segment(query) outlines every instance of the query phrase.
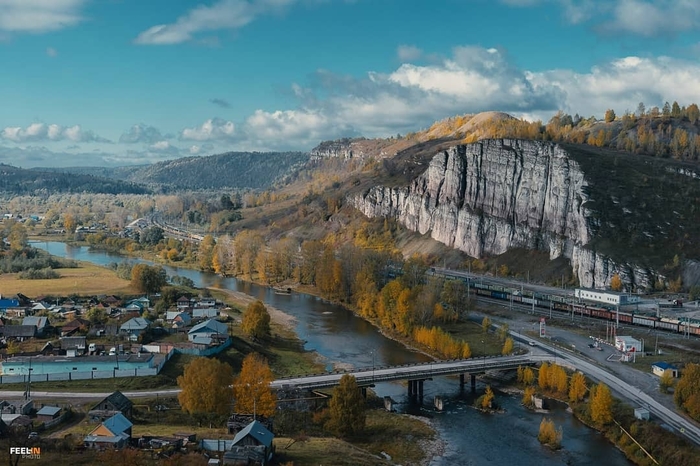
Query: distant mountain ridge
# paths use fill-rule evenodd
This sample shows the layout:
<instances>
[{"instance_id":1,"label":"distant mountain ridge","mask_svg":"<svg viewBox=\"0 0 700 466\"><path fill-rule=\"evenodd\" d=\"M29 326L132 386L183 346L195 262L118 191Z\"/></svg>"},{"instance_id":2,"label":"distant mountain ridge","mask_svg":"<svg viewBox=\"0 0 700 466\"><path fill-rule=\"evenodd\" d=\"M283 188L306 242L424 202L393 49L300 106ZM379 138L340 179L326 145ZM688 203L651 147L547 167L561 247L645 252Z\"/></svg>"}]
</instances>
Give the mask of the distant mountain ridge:
<instances>
[{"instance_id":1,"label":"distant mountain ridge","mask_svg":"<svg viewBox=\"0 0 700 466\"><path fill-rule=\"evenodd\" d=\"M226 188L243 189L266 189L285 178L305 164L309 159L309 154L304 152L229 152L208 156L194 156L159 162L149 165L125 166L112 168L98 167L42 168L34 170L107 177L114 179L147 186L152 189L169 191L178 190L222 189Z\"/></svg>"},{"instance_id":2,"label":"distant mountain ridge","mask_svg":"<svg viewBox=\"0 0 700 466\"><path fill-rule=\"evenodd\" d=\"M150 194L151 190L142 185L122 180L85 174L36 169L24 169L0 163L0 192L16 195L43 195L57 193L80 193L85 192L89 193L116 194L122 193L131 194Z\"/></svg>"}]
</instances>

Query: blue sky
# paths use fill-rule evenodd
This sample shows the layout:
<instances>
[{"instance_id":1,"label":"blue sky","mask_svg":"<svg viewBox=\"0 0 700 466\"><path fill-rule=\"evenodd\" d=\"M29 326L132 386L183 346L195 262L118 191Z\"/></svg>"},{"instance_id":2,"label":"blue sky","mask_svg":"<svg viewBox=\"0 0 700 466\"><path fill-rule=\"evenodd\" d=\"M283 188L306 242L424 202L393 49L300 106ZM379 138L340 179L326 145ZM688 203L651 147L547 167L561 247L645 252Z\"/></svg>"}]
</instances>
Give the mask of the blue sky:
<instances>
[{"instance_id":1,"label":"blue sky","mask_svg":"<svg viewBox=\"0 0 700 466\"><path fill-rule=\"evenodd\" d=\"M308 150L323 140L347 136L383 137L427 127L435 120L458 114L500 109L522 118L547 120L558 110L602 117L607 108L634 111L641 100L651 107L671 100L688 105L700 96L700 2L694 0L127 0L0 0L0 162L21 166L123 165L238 150Z\"/></svg>"}]
</instances>

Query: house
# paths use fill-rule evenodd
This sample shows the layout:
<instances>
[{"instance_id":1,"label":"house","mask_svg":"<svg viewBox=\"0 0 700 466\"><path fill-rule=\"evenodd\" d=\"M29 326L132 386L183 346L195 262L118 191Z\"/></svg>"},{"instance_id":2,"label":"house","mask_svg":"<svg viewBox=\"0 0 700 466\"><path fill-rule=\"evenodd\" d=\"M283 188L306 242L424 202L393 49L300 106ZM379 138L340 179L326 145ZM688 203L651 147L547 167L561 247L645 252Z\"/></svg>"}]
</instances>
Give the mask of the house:
<instances>
[{"instance_id":1,"label":"house","mask_svg":"<svg viewBox=\"0 0 700 466\"><path fill-rule=\"evenodd\" d=\"M178 310L176 311L167 311L166 314L166 322L172 322L174 318L184 312L182 310Z\"/></svg>"},{"instance_id":2,"label":"house","mask_svg":"<svg viewBox=\"0 0 700 466\"><path fill-rule=\"evenodd\" d=\"M30 338L34 338L36 335L36 327L33 325L5 325L0 328L6 340L15 340L20 342Z\"/></svg>"},{"instance_id":3,"label":"house","mask_svg":"<svg viewBox=\"0 0 700 466\"><path fill-rule=\"evenodd\" d=\"M121 325L120 329L120 333L128 335L130 341L137 341L139 336L145 331L150 324L150 321L144 318L138 317L134 317Z\"/></svg>"},{"instance_id":4,"label":"house","mask_svg":"<svg viewBox=\"0 0 700 466\"><path fill-rule=\"evenodd\" d=\"M16 309L20 307L20 305L19 300L15 299L0 299L0 312L3 313L7 314L9 309Z\"/></svg>"},{"instance_id":5,"label":"house","mask_svg":"<svg viewBox=\"0 0 700 466\"><path fill-rule=\"evenodd\" d=\"M130 312L136 312L140 314L144 312L144 308L140 303L136 302L132 302L125 307L125 311Z\"/></svg>"},{"instance_id":6,"label":"house","mask_svg":"<svg viewBox=\"0 0 700 466\"><path fill-rule=\"evenodd\" d=\"M183 310L189 308L190 306L190 299L184 296L181 296L177 301L177 307L179 310Z\"/></svg>"},{"instance_id":7,"label":"house","mask_svg":"<svg viewBox=\"0 0 700 466\"><path fill-rule=\"evenodd\" d=\"M99 337L106 336L114 336L118 335L119 331L119 326L115 324L108 324L106 325L98 324L91 327L88 332L88 336L95 336Z\"/></svg>"},{"instance_id":8,"label":"house","mask_svg":"<svg viewBox=\"0 0 700 466\"><path fill-rule=\"evenodd\" d=\"M119 449L127 445L131 436L131 431L133 424L124 416L119 412L103 422L84 438L84 443L87 448L100 449Z\"/></svg>"},{"instance_id":9,"label":"house","mask_svg":"<svg viewBox=\"0 0 700 466\"><path fill-rule=\"evenodd\" d=\"M114 296L107 296L103 301L104 304L109 307L113 307L118 306L121 302L121 300Z\"/></svg>"},{"instance_id":10,"label":"house","mask_svg":"<svg viewBox=\"0 0 700 466\"><path fill-rule=\"evenodd\" d=\"M133 414L133 402L119 391L115 391L95 405L88 413L89 419L93 422L100 422L116 414L120 413L128 419L131 419Z\"/></svg>"},{"instance_id":11,"label":"house","mask_svg":"<svg viewBox=\"0 0 700 466\"><path fill-rule=\"evenodd\" d=\"M134 303L138 303L143 309L148 309L150 306L150 301L147 297L143 296L145 297L138 298L130 302Z\"/></svg>"},{"instance_id":12,"label":"house","mask_svg":"<svg viewBox=\"0 0 700 466\"><path fill-rule=\"evenodd\" d=\"M219 316L219 310L215 308L195 308L192 312L193 318L198 319L204 318L208 319L211 318L215 318Z\"/></svg>"},{"instance_id":13,"label":"house","mask_svg":"<svg viewBox=\"0 0 700 466\"><path fill-rule=\"evenodd\" d=\"M232 450L224 454L223 464L228 465L238 465L259 464L263 466L269 463L273 454L273 443L274 435L261 423L256 420L250 423L234 437Z\"/></svg>"},{"instance_id":14,"label":"house","mask_svg":"<svg viewBox=\"0 0 700 466\"><path fill-rule=\"evenodd\" d=\"M69 357L75 357L84 354L86 351L86 336L75 336L73 337L64 337L60 339L61 349L66 351L66 355Z\"/></svg>"},{"instance_id":15,"label":"house","mask_svg":"<svg viewBox=\"0 0 700 466\"><path fill-rule=\"evenodd\" d=\"M642 342L630 336L615 336L615 347L619 350L626 353L629 352L642 352Z\"/></svg>"},{"instance_id":16,"label":"house","mask_svg":"<svg viewBox=\"0 0 700 466\"><path fill-rule=\"evenodd\" d=\"M214 319L210 319L195 326L188 332L188 340L193 343L207 345L209 345L216 341L225 340L229 338L228 327L224 324Z\"/></svg>"},{"instance_id":17,"label":"house","mask_svg":"<svg viewBox=\"0 0 700 466\"><path fill-rule=\"evenodd\" d=\"M661 377L668 372L673 378L677 378L679 374L678 369L674 366L665 362L657 362L652 365L652 371L655 376Z\"/></svg>"},{"instance_id":18,"label":"house","mask_svg":"<svg viewBox=\"0 0 700 466\"><path fill-rule=\"evenodd\" d=\"M188 326L192 321L192 317L186 312L182 312L173 318L172 323L173 328L182 328Z\"/></svg>"},{"instance_id":19,"label":"house","mask_svg":"<svg viewBox=\"0 0 700 466\"><path fill-rule=\"evenodd\" d=\"M198 303L199 308L200 307L215 307L216 305L216 299L211 297L207 297L205 298L201 298Z\"/></svg>"},{"instance_id":20,"label":"house","mask_svg":"<svg viewBox=\"0 0 700 466\"><path fill-rule=\"evenodd\" d=\"M36 413L36 417L37 421L42 422L49 422L61 416L62 408L57 406L44 406Z\"/></svg>"},{"instance_id":21,"label":"house","mask_svg":"<svg viewBox=\"0 0 700 466\"><path fill-rule=\"evenodd\" d=\"M37 328L36 335L40 337L44 335L44 333L48 326L48 318L39 316L30 316L23 318L22 325L33 325Z\"/></svg>"},{"instance_id":22,"label":"house","mask_svg":"<svg viewBox=\"0 0 700 466\"><path fill-rule=\"evenodd\" d=\"M88 330L90 326L90 322L84 319L80 318L76 318L66 323L61 329L61 337L69 336L77 332L84 331Z\"/></svg>"}]
</instances>

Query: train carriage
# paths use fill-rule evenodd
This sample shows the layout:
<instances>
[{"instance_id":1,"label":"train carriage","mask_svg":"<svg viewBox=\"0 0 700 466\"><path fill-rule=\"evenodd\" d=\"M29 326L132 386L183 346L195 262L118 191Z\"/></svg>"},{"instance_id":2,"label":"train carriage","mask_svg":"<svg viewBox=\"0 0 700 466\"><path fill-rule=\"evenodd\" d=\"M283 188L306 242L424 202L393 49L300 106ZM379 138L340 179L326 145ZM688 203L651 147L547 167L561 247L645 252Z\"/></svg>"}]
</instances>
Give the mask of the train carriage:
<instances>
[{"instance_id":1,"label":"train carriage","mask_svg":"<svg viewBox=\"0 0 700 466\"><path fill-rule=\"evenodd\" d=\"M638 315L634 315L633 318L633 324L643 326L654 328L656 327L656 323L657 319L656 317L642 316Z\"/></svg>"}]
</instances>

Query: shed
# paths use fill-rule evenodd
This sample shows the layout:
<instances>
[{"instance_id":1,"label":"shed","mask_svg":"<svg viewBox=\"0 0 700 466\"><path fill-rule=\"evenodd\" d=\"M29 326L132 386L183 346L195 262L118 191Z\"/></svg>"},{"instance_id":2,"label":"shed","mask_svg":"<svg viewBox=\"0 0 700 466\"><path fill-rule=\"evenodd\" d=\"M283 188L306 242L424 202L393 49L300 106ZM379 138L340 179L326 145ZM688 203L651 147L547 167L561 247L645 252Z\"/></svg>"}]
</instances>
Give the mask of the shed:
<instances>
[{"instance_id":1,"label":"shed","mask_svg":"<svg viewBox=\"0 0 700 466\"><path fill-rule=\"evenodd\" d=\"M657 362L652 365L652 370L653 374L659 377L663 376L667 372L669 372L673 378L677 378L679 374L678 369L674 366L665 362Z\"/></svg>"},{"instance_id":2,"label":"shed","mask_svg":"<svg viewBox=\"0 0 700 466\"><path fill-rule=\"evenodd\" d=\"M118 413L120 413L129 420L132 416L133 402L119 391L117 390L92 407L88 414L91 421L102 421Z\"/></svg>"},{"instance_id":3,"label":"shed","mask_svg":"<svg viewBox=\"0 0 700 466\"><path fill-rule=\"evenodd\" d=\"M641 420L649 420L650 418L650 413L648 409L642 408L635 408L634 413L635 418Z\"/></svg>"},{"instance_id":4,"label":"shed","mask_svg":"<svg viewBox=\"0 0 700 466\"><path fill-rule=\"evenodd\" d=\"M43 422L47 422L53 420L57 418L61 415L61 408L57 406L44 406L37 412L36 417L38 421Z\"/></svg>"}]
</instances>

